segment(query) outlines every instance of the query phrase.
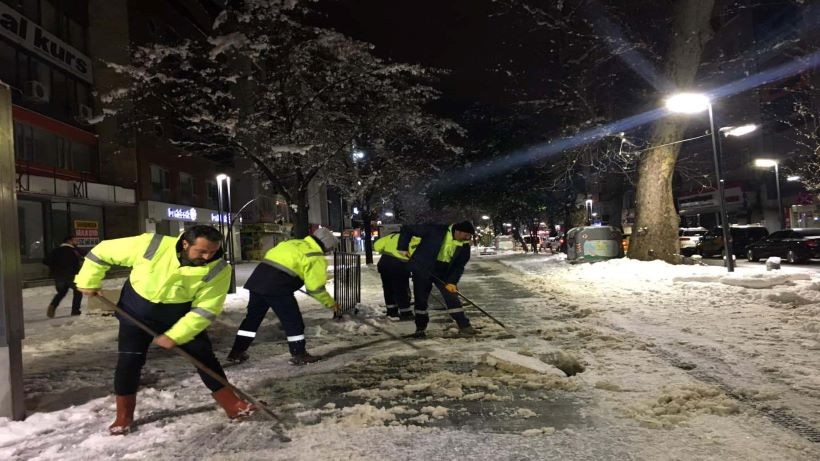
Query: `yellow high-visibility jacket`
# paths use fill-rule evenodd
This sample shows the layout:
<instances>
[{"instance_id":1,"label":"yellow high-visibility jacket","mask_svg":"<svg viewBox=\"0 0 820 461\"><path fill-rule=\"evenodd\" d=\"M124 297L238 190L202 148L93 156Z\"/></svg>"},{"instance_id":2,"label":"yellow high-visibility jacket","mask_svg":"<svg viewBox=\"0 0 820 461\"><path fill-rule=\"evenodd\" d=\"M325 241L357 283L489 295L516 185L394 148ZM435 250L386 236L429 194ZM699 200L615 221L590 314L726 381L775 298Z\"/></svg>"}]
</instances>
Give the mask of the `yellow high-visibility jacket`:
<instances>
[{"instance_id":1,"label":"yellow high-visibility jacket","mask_svg":"<svg viewBox=\"0 0 820 461\"><path fill-rule=\"evenodd\" d=\"M311 235L303 239L296 239L284 241L267 251L262 262L256 268L244 286L250 291L268 295L277 295L285 292L292 293L304 284L306 293L311 296L323 305L330 308L336 304L333 298L326 290L328 264L322 248Z\"/></svg>"},{"instance_id":2,"label":"yellow high-visibility jacket","mask_svg":"<svg viewBox=\"0 0 820 461\"><path fill-rule=\"evenodd\" d=\"M386 254L403 261L407 261L410 259L398 253L397 247L400 235L397 231L396 233L392 233L378 239L374 244L373 249L382 255ZM418 237L412 237L409 244L408 249L410 256L412 256L422 239Z\"/></svg>"},{"instance_id":3,"label":"yellow high-visibility jacket","mask_svg":"<svg viewBox=\"0 0 820 461\"><path fill-rule=\"evenodd\" d=\"M231 273L225 260L217 256L222 254L221 250L214 260L203 266L182 266L178 257L181 246L181 238L148 233L137 236L102 241L87 254L82 268L75 278L77 288L98 289L108 269L114 265L132 267L129 282L134 291L147 302L172 304L191 303L191 309L164 334L180 345L188 342L208 327L215 318L221 313L230 283Z\"/></svg>"}]
</instances>

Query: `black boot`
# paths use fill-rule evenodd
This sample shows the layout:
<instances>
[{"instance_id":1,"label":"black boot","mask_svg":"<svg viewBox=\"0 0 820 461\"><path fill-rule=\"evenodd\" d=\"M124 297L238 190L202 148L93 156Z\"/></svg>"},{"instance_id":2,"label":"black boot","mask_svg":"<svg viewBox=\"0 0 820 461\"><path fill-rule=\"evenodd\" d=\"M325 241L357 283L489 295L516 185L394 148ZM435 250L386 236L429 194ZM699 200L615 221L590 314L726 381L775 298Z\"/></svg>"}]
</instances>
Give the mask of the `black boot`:
<instances>
[{"instance_id":1,"label":"black boot","mask_svg":"<svg viewBox=\"0 0 820 461\"><path fill-rule=\"evenodd\" d=\"M306 365L312 363L318 362L322 358L315 356L313 356L305 351L303 354L293 355L289 361L290 365L301 366Z\"/></svg>"},{"instance_id":2,"label":"black boot","mask_svg":"<svg viewBox=\"0 0 820 461\"><path fill-rule=\"evenodd\" d=\"M232 351L228 354L227 359L228 361L234 363L242 363L248 360L250 355L245 351Z\"/></svg>"},{"instance_id":3,"label":"black boot","mask_svg":"<svg viewBox=\"0 0 820 461\"><path fill-rule=\"evenodd\" d=\"M399 314L398 307L394 306L387 306L386 311L386 313L387 317L394 318L399 318Z\"/></svg>"}]
</instances>

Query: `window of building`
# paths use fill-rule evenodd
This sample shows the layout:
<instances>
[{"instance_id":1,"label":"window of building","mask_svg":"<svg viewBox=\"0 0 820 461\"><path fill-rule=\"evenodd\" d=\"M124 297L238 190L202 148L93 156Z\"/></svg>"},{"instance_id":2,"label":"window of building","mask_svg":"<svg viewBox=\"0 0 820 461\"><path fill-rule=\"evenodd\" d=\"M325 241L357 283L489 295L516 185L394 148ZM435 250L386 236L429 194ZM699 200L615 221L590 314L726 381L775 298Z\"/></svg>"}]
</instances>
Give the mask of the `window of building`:
<instances>
[{"instance_id":1,"label":"window of building","mask_svg":"<svg viewBox=\"0 0 820 461\"><path fill-rule=\"evenodd\" d=\"M0 80L12 86L18 87L16 75L16 53L15 48L0 38Z\"/></svg>"},{"instance_id":2,"label":"window of building","mask_svg":"<svg viewBox=\"0 0 820 461\"><path fill-rule=\"evenodd\" d=\"M215 181L207 181L206 185L207 191L207 201L206 205L208 208L217 209L218 207L218 190L217 185Z\"/></svg>"},{"instance_id":3,"label":"window of building","mask_svg":"<svg viewBox=\"0 0 820 461\"><path fill-rule=\"evenodd\" d=\"M14 146L16 159L29 162L33 161L33 138L31 126L18 122L14 122L14 135L15 139Z\"/></svg>"},{"instance_id":4,"label":"window of building","mask_svg":"<svg viewBox=\"0 0 820 461\"><path fill-rule=\"evenodd\" d=\"M20 0L19 2L22 6L22 13L27 17L35 22L39 22L39 0Z\"/></svg>"},{"instance_id":5,"label":"window of building","mask_svg":"<svg viewBox=\"0 0 820 461\"><path fill-rule=\"evenodd\" d=\"M24 200L18 200L18 212L19 234L20 253L23 260L41 260L45 257L44 248L44 242L43 207L41 202Z\"/></svg>"},{"instance_id":6,"label":"window of building","mask_svg":"<svg viewBox=\"0 0 820 461\"><path fill-rule=\"evenodd\" d=\"M52 0L41 0L40 5L40 10L41 16L40 25L48 31L60 36L58 28L58 13Z\"/></svg>"},{"instance_id":7,"label":"window of building","mask_svg":"<svg viewBox=\"0 0 820 461\"><path fill-rule=\"evenodd\" d=\"M194 182L193 178L190 174L184 173L179 173L179 194L181 203L188 204L194 204Z\"/></svg>"},{"instance_id":8,"label":"window of building","mask_svg":"<svg viewBox=\"0 0 820 461\"><path fill-rule=\"evenodd\" d=\"M150 165L151 177L151 188L152 186L151 195L153 200L165 201L169 200L170 194L170 174L167 169L154 165Z\"/></svg>"},{"instance_id":9,"label":"window of building","mask_svg":"<svg viewBox=\"0 0 820 461\"><path fill-rule=\"evenodd\" d=\"M55 166L59 168L68 170L72 169L71 158L71 148L72 144L70 140L62 137L56 137L56 151L55 149L56 161Z\"/></svg>"},{"instance_id":10,"label":"window of building","mask_svg":"<svg viewBox=\"0 0 820 461\"><path fill-rule=\"evenodd\" d=\"M52 69L52 78L53 82L50 99L51 105L56 114L64 117L68 114L67 110L68 106L68 80L65 73L56 69Z\"/></svg>"},{"instance_id":11,"label":"window of building","mask_svg":"<svg viewBox=\"0 0 820 461\"><path fill-rule=\"evenodd\" d=\"M97 169L97 152L95 147L73 142L71 151L72 155L72 165L74 170L81 173L88 173L96 175Z\"/></svg>"}]
</instances>

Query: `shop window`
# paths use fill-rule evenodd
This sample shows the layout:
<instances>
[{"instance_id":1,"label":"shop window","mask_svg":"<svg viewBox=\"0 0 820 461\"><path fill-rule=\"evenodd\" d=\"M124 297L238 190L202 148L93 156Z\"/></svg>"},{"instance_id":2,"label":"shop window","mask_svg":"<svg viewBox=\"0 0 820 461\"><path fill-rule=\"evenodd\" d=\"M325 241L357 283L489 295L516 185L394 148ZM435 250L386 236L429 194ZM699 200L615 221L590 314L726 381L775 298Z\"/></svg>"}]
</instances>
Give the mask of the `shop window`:
<instances>
[{"instance_id":1,"label":"shop window","mask_svg":"<svg viewBox=\"0 0 820 461\"><path fill-rule=\"evenodd\" d=\"M47 131L31 126L32 134L33 155L32 156L33 162L42 165L53 166L57 166L57 136Z\"/></svg>"},{"instance_id":2,"label":"shop window","mask_svg":"<svg viewBox=\"0 0 820 461\"><path fill-rule=\"evenodd\" d=\"M14 122L14 135L15 139L14 146L16 159L24 161L33 161L33 149L32 128L29 126L18 122Z\"/></svg>"},{"instance_id":3,"label":"shop window","mask_svg":"<svg viewBox=\"0 0 820 461\"><path fill-rule=\"evenodd\" d=\"M104 238L103 219L103 214L102 207L72 203L70 205L70 214L72 231L78 238L80 247L90 248L96 245Z\"/></svg>"},{"instance_id":4,"label":"shop window","mask_svg":"<svg viewBox=\"0 0 820 461\"><path fill-rule=\"evenodd\" d=\"M168 201L170 196L170 174L167 169L154 165L150 165L151 175L151 181L152 193L151 195L153 200Z\"/></svg>"},{"instance_id":5,"label":"shop window","mask_svg":"<svg viewBox=\"0 0 820 461\"><path fill-rule=\"evenodd\" d=\"M96 174L97 168L97 158L95 146L90 146L78 143L72 143L72 169L81 173L87 173Z\"/></svg>"},{"instance_id":6,"label":"shop window","mask_svg":"<svg viewBox=\"0 0 820 461\"><path fill-rule=\"evenodd\" d=\"M44 244L43 208L41 202L22 200L18 200L18 213L20 253L23 260L41 260L45 257Z\"/></svg>"}]
</instances>

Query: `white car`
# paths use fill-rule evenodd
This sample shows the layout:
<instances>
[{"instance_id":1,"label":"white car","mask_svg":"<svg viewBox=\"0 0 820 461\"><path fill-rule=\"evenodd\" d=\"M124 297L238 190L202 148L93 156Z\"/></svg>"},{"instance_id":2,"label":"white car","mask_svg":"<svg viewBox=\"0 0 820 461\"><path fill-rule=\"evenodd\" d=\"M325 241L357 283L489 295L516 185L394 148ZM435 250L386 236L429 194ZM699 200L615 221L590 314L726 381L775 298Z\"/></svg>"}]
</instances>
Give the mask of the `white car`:
<instances>
[{"instance_id":1,"label":"white car","mask_svg":"<svg viewBox=\"0 0 820 461\"><path fill-rule=\"evenodd\" d=\"M679 228L679 235L680 251L683 256L690 256L695 253L697 244L705 233L707 233L707 229L702 227L695 227L691 228Z\"/></svg>"}]
</instances>

